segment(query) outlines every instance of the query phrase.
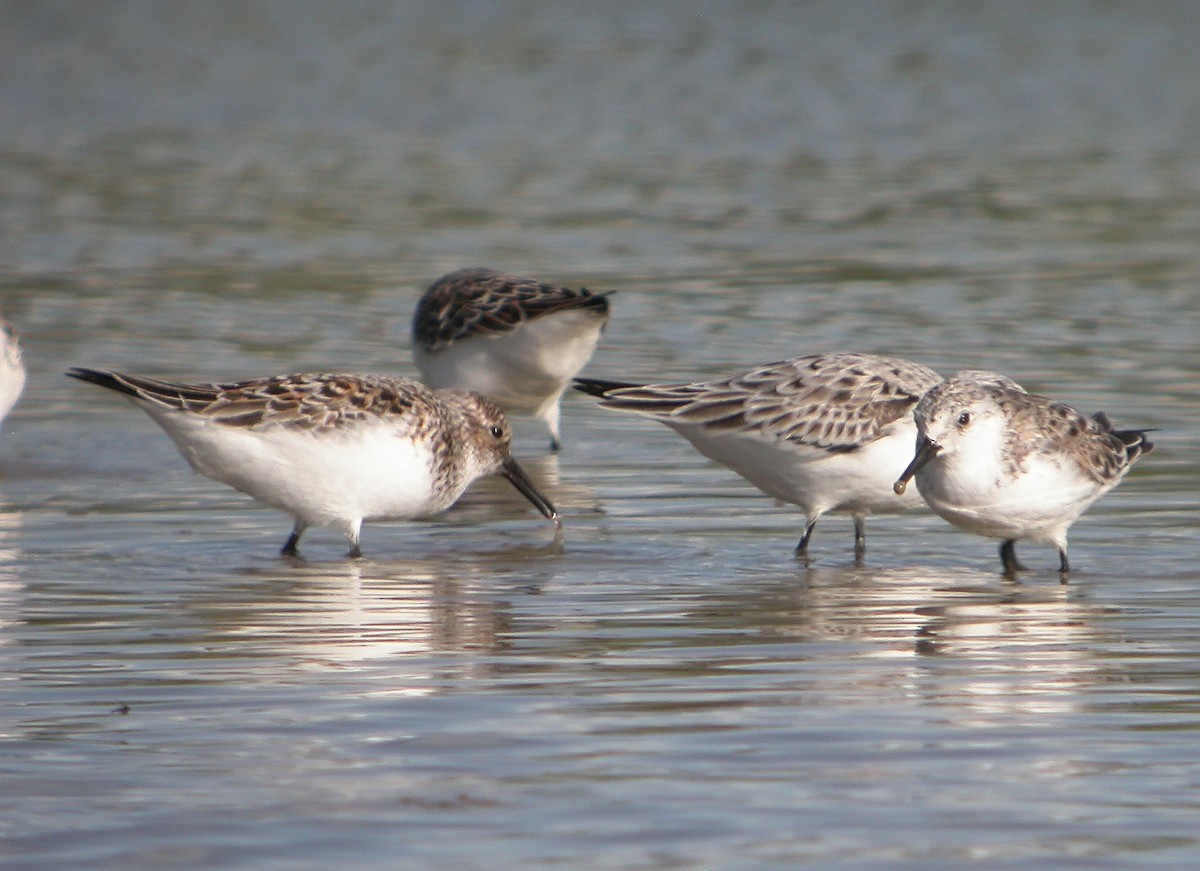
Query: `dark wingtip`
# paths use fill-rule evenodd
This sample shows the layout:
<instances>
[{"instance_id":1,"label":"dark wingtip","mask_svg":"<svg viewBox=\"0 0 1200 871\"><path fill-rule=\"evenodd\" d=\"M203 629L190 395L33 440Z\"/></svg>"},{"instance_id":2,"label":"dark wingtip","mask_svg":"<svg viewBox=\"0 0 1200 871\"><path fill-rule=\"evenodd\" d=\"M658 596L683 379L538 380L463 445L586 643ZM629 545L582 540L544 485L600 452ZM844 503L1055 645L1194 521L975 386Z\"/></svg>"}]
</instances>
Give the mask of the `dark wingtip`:
<instances>
[{"instance_id":1,"label":"dark wingtip","mask_svg":"<svg viewBox=\"0 0 1200 871\"><path fill-rule=\"evenodd\" d=\"M1126 453L1127 460L1131 463L1143 454L1150 453L1156 446L1146 438L1148 433L1158 431L1152 428L1138 430L1114 430L1111 419L1103 412L1098 412L1091 417L1098 426L1101 432L1117 440Z\"/></svg>"},{"instance_id":2,"label":"dark wingtip","mask_svg":"<svg viewBox=\"0 0 1200 871\"><path fill-rule=\"evenodd\" d=\"M1154 450L1155 445L1146 438L1146 434L1152 430L1131 430L1127 431L1112 431L1111 435L1119 439L1126 453L1128 460L1132 462L1142 455L1147 454Z\"/></svg>"},{"instance_id":3,"label":"dark wingtip","mask_svg":"<svg viewBox=\"0 0 1200 871\"><path fill-rule=\"evenodd\" d=\"M601 314L607 314L610 308L609 297L618 291L613 290L597 293L581 287L579 291L581 295L577 307L589 309Z\"/></svg>"},{"instance_id":4,"label":"dark wingtip","mask_svg":"<svg viewBox=\"0 0 1200 871\"><path fill-rule=\"evenodd\" d=\"M86 381L94 381L96 377L102 373L98 370L94 370L81 367L70 367L64 374L68 377Z\"/></svg>"},{"instance_id":5,"label":"dark wingtip","mask_svg":"<svg viewBox=\"0 0 1200 871\"><path fill-rule=\"evenodd\" d=\"M572 387L579 391L595 397L602 398L610 391L620 389L637 387L641 385L634 383L585 378L574 378Z\"/></svg>"},{"instance_id":6,"label":"dark wingtip","mask_svg":"<svg viewBox=\"0 0 1200 871\"><path fill-rule=\"evenodd\" d=\"M123 382L113 372L82 367L71 367L65 372L66 376L89 383L104 387L119 392L135 396L135 391Z\"/></svg>"}]
</instances>

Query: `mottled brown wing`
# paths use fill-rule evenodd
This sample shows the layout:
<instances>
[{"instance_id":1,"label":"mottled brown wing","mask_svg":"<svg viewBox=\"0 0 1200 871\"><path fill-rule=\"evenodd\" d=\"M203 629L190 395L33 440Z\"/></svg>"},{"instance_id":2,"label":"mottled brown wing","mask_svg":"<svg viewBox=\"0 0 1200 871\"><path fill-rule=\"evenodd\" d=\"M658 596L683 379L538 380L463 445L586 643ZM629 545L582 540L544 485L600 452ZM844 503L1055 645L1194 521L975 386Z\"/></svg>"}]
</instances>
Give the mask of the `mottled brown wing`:
<instances>
[{"instance_id":1,"label":"mottled brown wing","mask_svg":"<svg viewBox=\"0 0 1200 871\"><path fill-rule=\"evenodd\" d=\"M1018 464L1035 451L1071 457L1082 471L1098 483L1106 483L1120 477L1141 454L1150 452L1154 446L1146 438L1146 430L1116 431L1107 416L1101 413L1089 418L1071 407L1042 396L1032 396L1033 401L1014 404L1009 449ZM1036 434L1022 440L1022 433Z\"/></svg>"},{"instance_id":2,"label":"mottled brown wing","mask_svg":"<svg viewBox=\"0 0 1200 871\"><path fill-rule=\"evenodd\" d=\"M346 426L373 418L394 417L401 426L436 412L440 405L427 387L411 379L371 376L320 374L289 375L231 383L178 383L123 373L76 369L72 375L163 407L186 411L225 426L259 429L280 426L320 431Z\"/></svg>"},{"instance_id":3,"label":"mottled brown wing","mask_svg":"<svg viewBox=\"0 0 1200 871\"><path fill-rule=\"evenodd\" d=\"M414 314L413 341L425 350L436 350L464 337L506 332L524 322L557 311L582 308L592 310L599 316L607 315L609 294L595 294L585 288L573 290L487 269L471 268L450 273L437 280L422 297Z\"/></svg>"},{"instance_id":4,"label":"mottled brown wing","mask_svg":"<svg viewBox=\"0 0 1200 871\"><path fill-rule=\"evenodd\" d=\"M672 385L663 384L613 390L604 394L603 405L649 416L667 423L699 425L712 432L737 432L771 441L784 441L832 450L852 450L879 437L886 426L910 413L925 391L942 380L933 370L909 361L856 354L813 355L762 366L724 381Z\"/></svg>"},{"instance_id":5,"label":"mottled brown wing","mask_svg":"<svg viewBox=\"0 0 1200 871\"><path fill-rule=\"evenodd\" d=\"M320 374L316 375L286 376L226 386L202 413L214 421L227 425L252 427L283 426L319 431L344 427L374 418L393 417L397 422L420 418L413 410L433 413L436 404L429 390L417 382L405 379L370 376Z\"/></svg>"}]
</instances>

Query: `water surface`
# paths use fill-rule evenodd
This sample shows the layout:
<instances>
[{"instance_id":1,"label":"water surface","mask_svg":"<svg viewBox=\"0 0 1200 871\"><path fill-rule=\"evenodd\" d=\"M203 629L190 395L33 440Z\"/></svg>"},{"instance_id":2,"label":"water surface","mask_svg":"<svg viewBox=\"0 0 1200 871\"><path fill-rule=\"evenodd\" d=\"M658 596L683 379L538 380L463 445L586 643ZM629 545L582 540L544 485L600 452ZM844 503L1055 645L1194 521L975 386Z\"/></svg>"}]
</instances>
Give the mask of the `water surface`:
<instances>
[{"instance_id":1,"label":"water surface","mask_svg":"<svg viewBox=\"0 0 1200 871\"><path fill-rule=\"evenodd\" d=\"M11 868L530 868L1189 867L1199 862L1200 596L1196 568L1200 183L1191 5L903 4L406 4L110 4L90 16L71 4L8 4L1 13L0 307L22 330L31 381L0 442L0 858ZM822 519L806 566L792 558L802 519L698 455L666 428L567 398L562 455L546 457L539 427L520 425L518 455L566 516L563 541L503 481L481 482L453 512L429 522L367 525L362 562L347 562L339 535L312 530L300 564L276 557L290 521L190 472L167 439L140 411L60 374L68 365L117 366L164 376L217 379L315 369L412 373L406 329L418 293L441 272L483 264L618 292L611 325L588 374L622 378L705 378L805 352L852 349L910 356L942 371L984 366L1122 424L1157 428L1158 449L1072 529L1072 582L1060 585L1050 548L1020 548L1033 573L1003 580L993 542L958 532L926 513L869 519L867 560L855 566L848 518Z\"/></svg>"}]
</instances>

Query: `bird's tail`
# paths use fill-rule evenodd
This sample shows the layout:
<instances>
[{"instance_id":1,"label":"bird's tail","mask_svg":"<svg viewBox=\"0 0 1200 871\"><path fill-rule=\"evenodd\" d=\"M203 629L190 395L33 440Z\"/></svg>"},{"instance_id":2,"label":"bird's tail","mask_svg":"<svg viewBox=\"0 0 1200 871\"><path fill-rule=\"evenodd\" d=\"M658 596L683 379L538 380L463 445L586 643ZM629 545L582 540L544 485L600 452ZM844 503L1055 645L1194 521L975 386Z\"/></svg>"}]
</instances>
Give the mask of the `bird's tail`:
<instances>
[{"instance_id":1,"label":"bird's tail","mask_svg":"<svg viewBox=\"0 0 1200 871\"><path fill-rule=\"evenodd\" d=\"M1151 429L1137 430L1115 430L1111 421L1104 412L1093 415L1093 419L1106 434L1118 441L1125 452L1128 463L1132 463L1142 455L1149 453L1154 449L1154 444L1147 439L1147 433L1155 431Z\"/></svg>"}]
</instances>

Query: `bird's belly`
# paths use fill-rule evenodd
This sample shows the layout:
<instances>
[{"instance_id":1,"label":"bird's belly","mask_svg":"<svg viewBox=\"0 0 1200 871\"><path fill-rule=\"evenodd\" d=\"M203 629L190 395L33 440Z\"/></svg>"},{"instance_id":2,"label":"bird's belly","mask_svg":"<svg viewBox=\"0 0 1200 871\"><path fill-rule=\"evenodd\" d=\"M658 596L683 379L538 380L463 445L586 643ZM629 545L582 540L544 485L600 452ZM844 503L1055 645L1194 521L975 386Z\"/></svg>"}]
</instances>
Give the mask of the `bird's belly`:
<instances>
[{"instance_id":1,"label":"bird's belly","mask_svg":"<svg viewBox=\"0 0 1200 871\"><path fill-rule=\"evenodd\" d=\"M424 443L398 438L386 426L348 433L328 431L319 434L280 427L264 430L242 430L204 422L185 434L171 433L184 456L197 471L314 525L339 526L352 519L396 519L422 516L440 511L452 504L461 492L436 487L430 471L430 451Z\"/></svg>"},{"instance_id":2,"label":"bird's belly","mask_svg":"<svg viewBox=\"0 0 1200 871\"><path fill-rule=\"evenodd\" d=\"M1069 526L1100 493L1093 481L1055 469L1034 469L1012 477L993 477L988 479L949 472L934 462L917 473L917 487L932 509L946 520L965 530L992 537L1053 540L1057 533Z\"/></svg>"},{"instance_id":3,"label":"bird's belly","mask_svg":"<svg viewBox=\"0 0 1200 871\"><path fill-rule=\"evenodd\" d=\"M507 411L535 414L559 397L570 378L579 372L591 356L599 339L604 320L588 311L567 311L546 316L523 324L511 331L499 335L470 337L434 352L417 353L416 357L426 382L435 388L454 387L477 391L493 399Z\"/></svg>"},{"instance_id":4,"label":"bird's belly","mask_svg":"<svg viewBox=\"0 0 1200 871\"><path fill-rule=\"evenodd\" d=\"M917 507L922 503L918 494L911 492L898 497L891 487L911 458L915 432L902 429L852 451L836 451L788 442L771 442L749 435L714 433L695 426L674 426L704 455L732 469L768 495L799 506L809 515L832 510L863 512L893 512Z\"/></svg>"}]
</instances>

